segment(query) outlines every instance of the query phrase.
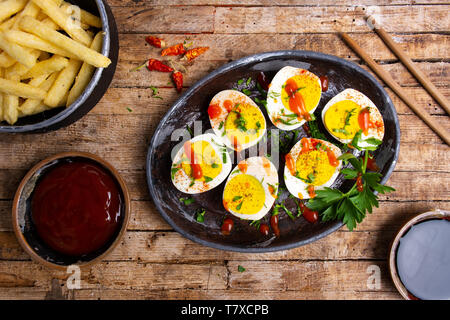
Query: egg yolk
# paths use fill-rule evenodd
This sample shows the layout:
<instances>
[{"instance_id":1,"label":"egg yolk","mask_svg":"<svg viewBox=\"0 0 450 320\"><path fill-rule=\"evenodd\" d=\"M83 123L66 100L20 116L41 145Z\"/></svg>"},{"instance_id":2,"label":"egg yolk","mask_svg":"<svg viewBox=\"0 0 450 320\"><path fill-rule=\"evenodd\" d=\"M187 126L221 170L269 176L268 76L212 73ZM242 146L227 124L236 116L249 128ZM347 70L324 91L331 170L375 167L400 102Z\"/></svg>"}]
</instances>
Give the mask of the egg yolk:
<instances>
[{"instance_id":1,"label":"egg yolk","mask_svg":"<svg viewBox=\"0 0 450 320\"><path fill-rule=\"evenodd\" d=\"M262 185L254 176L246 174L239 174L232 178L225 186L223 198L223 202L227 209L238 213L251 215L259 212L263 207L265 200L265 192Z\"/></svg>"},{"instance_id":2,"label":"egg yolk","mask_svg":"<svg viewBox=\"0 0 450 320\"><path fill-rule=\"evenodd\" d=\"M289 78L296 82L297 87L303 98L305 105L307 111L311 111L318 103L320 99L321 93L321 85L319 81L314 77L310 75L306 74L302 74ZM291 111L289 101L290 97L286 90L285 91L286 83L290 80L287 80L282 86L281 95L281 99L284 107Z\"/></svg>"},{"instance_id":3,"label":"egg yolk","mask_svg":"<svg viewBox=\"0 0 450 320\"><path fill-rule=\"evenodd\" d=\"M329 161L327 152L322 150L313 150L311 151L302 153L297 157L296 164L297 178L298 176L301 180L310 185L319 186L325 184L331 178L335 171L336 167L332 166Z\"/></svg>"},{"instance_id":4,"label":"egg yolk","mask_svg":"<svg viewBox=\"0 0 450 320\"><path fill-rule=\"evenodd\" d=\"M325 114L324 119L324 123L327 128L332 134L338 138L345 139L352 139L356 133L361 129L358 122L358 116L360 112L361 108L358 104L353 101L349 100L343 100L336 103L329 108Z\"/></svg>"},{"instance_id":5,"label":"egg yolk","mask_svg":"<svg viewBox=\"0 0 450 320\"><path fill-rule=\"evenodd\" d=\"M207 182L219 175L222 169L222 163L220 159L217 155L214 149L209 142L203 140L194 142L191 147L193 148L196 159L196 163L200 165L202 170L203 176L199 179ZM182 160L182 168L188 176L192 176L192 170L189 159L185 153L183 153Z\"/></svg>"},{"instance_id":6,"label":"egg yolk","mask_svg":"<svg viewBox=\"0 0 450 320\"><path fill-rule=\"evenodd\" d=\"M264 131L265 121L260 109L250 104L236 104L227 117L225 121L225 131L228 137L233 141L237 141L237 143L241 145L249 143L259 138Z\"/></svg>"}]
</instances>

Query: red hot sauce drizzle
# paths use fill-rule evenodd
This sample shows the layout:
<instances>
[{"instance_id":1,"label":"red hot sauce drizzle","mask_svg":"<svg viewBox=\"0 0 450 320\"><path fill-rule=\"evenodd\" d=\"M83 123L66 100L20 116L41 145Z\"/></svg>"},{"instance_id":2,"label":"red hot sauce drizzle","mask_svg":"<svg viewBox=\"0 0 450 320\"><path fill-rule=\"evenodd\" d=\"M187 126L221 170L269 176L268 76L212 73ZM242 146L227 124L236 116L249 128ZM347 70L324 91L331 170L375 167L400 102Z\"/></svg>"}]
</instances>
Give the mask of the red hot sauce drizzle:
<instances>
[{"instance_id":1,"label":"red hot sauce drizzle","mask_svg":"<svg viewBox=\"0 0 450 320\"><path fill-rule=\"evenodd\" d=\"M202 169L200 165L197 162L195 155L194 150L192 147L190 142L186 142L184 145L184 149L185 153L188 158L189 159L192 170L192 175L194 179L201 179L203 176Z\"/></svg>"},{"instance_id":2,"label":"red hot sauce drizzle","mask_svg":"<svg viewBox=\"0 0 450 320\"><path fill-rule=\"evenodd\" d=\"M91 253L103 247L118 230L121 220L121 196L115 181L107 171L95 164L86 161L78 161L74 162L66 162L58 165L47 173L38 184L33 194L31 204L33 221L39 236L47 245L56 251L69 256L80 256Z\"/></svg>"},{"instance_id":3,"label":"red hot sauce drizzle","mask_svg":"<svg viewBox=\"0 0 450 320\"><path fill-rule=\"evenodd\" d=\"M289 106L292 112L296 114L299 119L304 119L308 121L311 121L311 116L307 110L305 104L303 97L300 92L296 82L292 79L288 79L286 82L285 89L289 97Z\"/></svg>"}]
</instances>

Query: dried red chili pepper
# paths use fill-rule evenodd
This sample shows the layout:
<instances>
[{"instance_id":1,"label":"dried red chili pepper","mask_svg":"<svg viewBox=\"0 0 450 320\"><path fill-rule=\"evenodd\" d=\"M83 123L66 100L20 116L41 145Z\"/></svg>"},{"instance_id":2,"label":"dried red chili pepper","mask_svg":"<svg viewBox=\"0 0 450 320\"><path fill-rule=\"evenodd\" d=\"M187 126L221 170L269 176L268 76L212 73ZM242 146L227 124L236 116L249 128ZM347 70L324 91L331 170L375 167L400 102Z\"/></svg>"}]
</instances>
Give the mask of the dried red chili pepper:
<instances>
[{"instance_id":1,"label":"dried red chili pepper","mask_svg":"<svg viewBox=\"0 0 450 320\"><path fill-rule=\"evenodd\" d=\"M154 36L147 36L145 39L146 42L153 46L157 48L162 48L166 46L166 44L164 40L160 38L158 38Z\"/></svg>"},{"instance_id":2,"label":"dried red chili pepper","mask_svg":"<svg viewBox=\"0 0 450 320\"><path fill-rule=\"evenodd\" d=\"M180 55L186 53L186 51L182 43L175 45L165 49L161 52L162 57L163 56L173 56Z\"/></svg>"},{"instance_id":3,"label":"dried red chili pepper","mask_svg":"<svg viewBox=\"0 0 450 320\"><path fill-rule=\"evenodd\" d=\"M189 62L193 60L199 56L200 55L204 53L208 50L209 50L209 47L196 47L198 48L194 48L187 51L183 58Z\"/></svg>"},{"instance_id":4,"label":"dried red chili pepper","mask_svg":"<svg viewBox=\"0 0 450 320\"><path fill-rule=\"evenodd\" d=\"M172 72L174 69L169 66L166 65L160 61L155 59L149 59L147 66L148 70L151 71L170 72Z\"/></svg>"},{"instance_id":5,"label":"dried red chili pepper","mask_svg":"<svg viewBox=\"0 0 450 320\"><path fill-rule=\"evenodd\" d=\"M182 91L183 85L183 76L181 72L179 71L174 71L176 72L172 73L172 78L176 86L177 91L180 92Z\"/></svg>"}]
</instances>

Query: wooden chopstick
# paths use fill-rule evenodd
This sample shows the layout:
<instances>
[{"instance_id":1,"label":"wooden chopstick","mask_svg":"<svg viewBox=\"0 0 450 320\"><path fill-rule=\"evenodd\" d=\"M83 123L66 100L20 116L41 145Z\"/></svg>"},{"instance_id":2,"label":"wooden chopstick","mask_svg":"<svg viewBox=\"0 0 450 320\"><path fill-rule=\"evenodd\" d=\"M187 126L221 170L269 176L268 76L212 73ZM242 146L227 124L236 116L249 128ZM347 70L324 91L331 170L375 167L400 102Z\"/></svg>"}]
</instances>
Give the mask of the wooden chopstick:
<instances>
[{"instance_id":1,"label":"wooden chopstick","mask_svg":"<svg viewBox=\"0 0 450 320\"><path fill-rule=\"evenodd\" d=\"M413 101L395 80L366 53L352 38L345 33L340 33L343 40L359 55L380 78L403 100L425 123L449 145L450 145L450 138L446 129L437 122L421 107L417 105L415 101Z\"/></svg>"},{"instance_id":2,"label":"wooden chopstick","mask_svg":"<svg viewBox=\"0 0 450 320\"><path fill-rule=\"evenodd\" d=\"M393 40L392 38L382 27L375 23L373 23L374 29L381 38L385 43L395 54L399 59L417 79L428 92L441 106L449 115L450 113L450 102L446 98L435 86L426 76L398 46ZM371 15L367 19L374 19Z\"/></svg>"}]
</instances>

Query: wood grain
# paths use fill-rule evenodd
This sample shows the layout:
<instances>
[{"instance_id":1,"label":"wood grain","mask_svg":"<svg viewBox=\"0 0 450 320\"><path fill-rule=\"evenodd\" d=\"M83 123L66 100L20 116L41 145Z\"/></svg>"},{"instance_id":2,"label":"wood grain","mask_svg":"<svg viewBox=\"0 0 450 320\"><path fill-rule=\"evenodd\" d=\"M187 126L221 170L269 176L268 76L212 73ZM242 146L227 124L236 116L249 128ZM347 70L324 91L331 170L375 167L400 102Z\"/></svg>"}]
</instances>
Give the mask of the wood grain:
<instances>
[{"instance_id":1,"label":"wood grain","mask_svg":"<svg viewBox=\"0 0 450 320\"><path fill-rule=\"evenodd\" d=\"M223 61L235 60L247 55L254 54L264 51L287 50L311 50L331 54L354 61L360 60L355 53L345 45L336 33L328 34L311 34L307 33L289 34L260 34L256 36L252 34L182 34L152 33L173 45L186 41L195 46L209 46L210 50L202 56L202 60ZM393 37L396 42L403 50L407 51L413 60L429 61L442 60L450 49L449 35L429 33L411 34L393 33ZM120 34L120 57L125 60L138 61L143 61L151 57L157 58L160 54L161 50L148 45L144 40L148 33L138 33L136 34ZM373 53L374 59L379 60L393 61L397 60L377 35L371 32L365 33L355 33L351 34L360 45ZM241 46L245 43L245 48Z\"/></svg>"},{"instance_id":2,"label":"wood grain","mask_svg":"<svg viewBox=\"0 0 450 320\"><path fill-rule=\"evenodd\" d=\"M170 33L223 33L227 34L242 33L325 33L340 31L345 32L369 32L364 17L367 11L357 6L340 6L270 7L263 6L253 7L238 7L228 6L224 7L204 6L154 6L150 8L130 7L112 7L120 33L127 33L163 32ZM377 14L380 18L380 24L385 25L388 32L444 32L450 28L445 5L417 5L413 6L379 6L366 10L371 14Z\"/></svg>"},{"instance_id":3,"label":"wood grain","mask_svg":"<svg viewBox=\"0 0 450 320\"><path fill-rule=\"evenodd\" d=\"M411 0L364 0L360 1L352 0L278 0L275 2L271 0L201 0L184 0L182 5L195 5L228 6L236 5L239 6L296 6L302 7L307 6L315 7L320 6L366 6L375 5L379 6L392 5L409 5L407 6L426 4L446 4L447 2L443 0L424 0L411 2ZM163 5L167 6L180 4L180 0L109 0L108 2L111 6L128 7L143 7Z\"/></svg>"},{"instance_id":4,"label":"wood grain","mask_svg":"<svg viewBox=\"0 0 450 320\"><path fill-rule=\"evenodd\" d=\"M401 87L392 77L388 72L373 60L366 50L362 49L347 33L341 33L340 35L349 46L369 65L373 72L377 74L390 89L396 93L420 118L444 141L450 146L450 136L445 128L439 122L434 120L426 111L406 94ZM443 105L444 109L448 106ZM431 83L427 78L427 82Z\"/></svg>"}]
</instances>

